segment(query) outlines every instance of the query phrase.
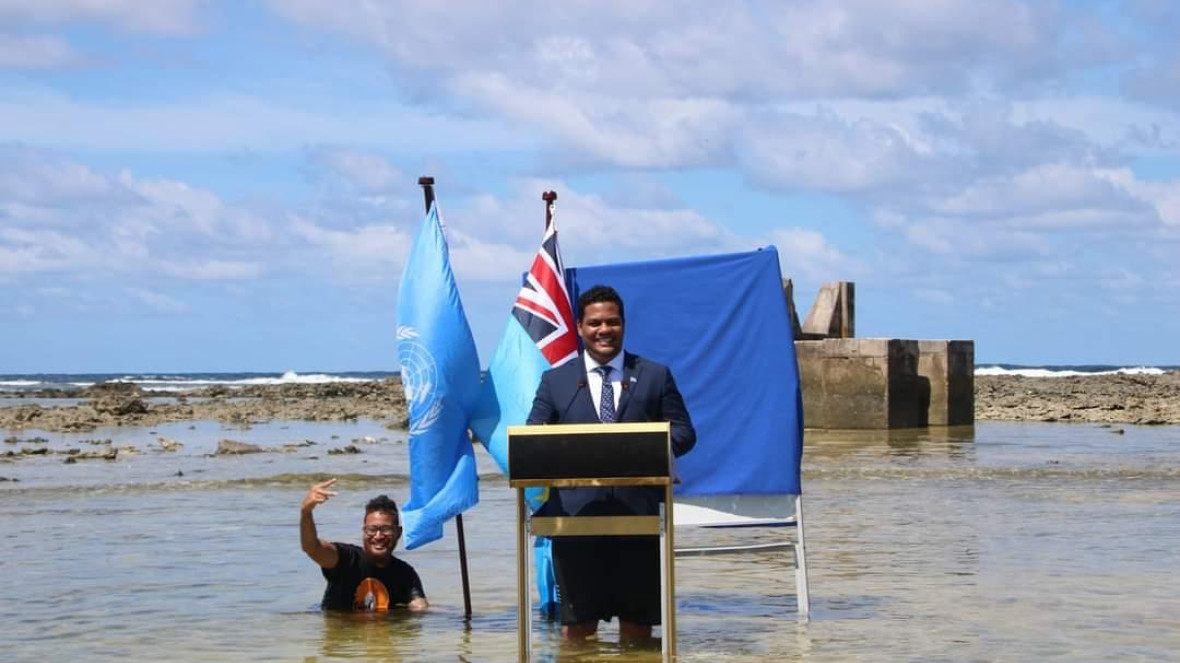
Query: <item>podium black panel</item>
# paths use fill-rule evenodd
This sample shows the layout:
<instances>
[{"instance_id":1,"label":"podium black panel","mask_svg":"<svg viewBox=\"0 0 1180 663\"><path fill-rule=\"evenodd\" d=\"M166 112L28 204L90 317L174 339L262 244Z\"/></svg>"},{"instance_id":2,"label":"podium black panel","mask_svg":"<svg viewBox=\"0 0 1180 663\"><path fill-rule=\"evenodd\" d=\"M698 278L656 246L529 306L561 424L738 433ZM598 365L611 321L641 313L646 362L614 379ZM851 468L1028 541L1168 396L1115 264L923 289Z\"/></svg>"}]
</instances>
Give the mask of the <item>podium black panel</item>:
<instances>
[{"instance_id":1,"label":"podium black panel","mask_svg":"<svg viewBox=\"0 0 1180 663\"><path fill-rule=\"evenodd\" d=\"M513 434L509 446L509 475L511 480L569 479L592 479L670 476L668 424L647 425L644 430L636 430L634 425L618 425L566 426L540 426L513 430L528 434Z\"/></svg>"}]
</instances>

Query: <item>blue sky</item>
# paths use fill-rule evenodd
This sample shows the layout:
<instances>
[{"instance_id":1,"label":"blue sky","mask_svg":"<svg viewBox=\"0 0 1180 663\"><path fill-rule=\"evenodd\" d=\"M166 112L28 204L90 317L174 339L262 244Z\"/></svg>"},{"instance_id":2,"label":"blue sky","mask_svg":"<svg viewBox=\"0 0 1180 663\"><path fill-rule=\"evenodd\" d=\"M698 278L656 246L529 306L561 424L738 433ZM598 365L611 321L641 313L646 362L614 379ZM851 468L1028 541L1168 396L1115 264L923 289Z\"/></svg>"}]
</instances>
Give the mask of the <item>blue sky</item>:
<instances>
[{"instance_id":1,"label":"blue sky","mask_svg":"<svg viewBox=\"0 0 1180 663\"><path fill-rule=\"evenodd\" d=\"M773 2L567 2L453 3L352 0L0 0L0 372L377 370L396 368L395 307L401 269L422 216L418 175L434 175L466 309L486 364L543 227L542 191L555 188L563 253L571 266L777 246L804 315L823 281L856 281L858 336L975 339L977 362L1180 364L1180 41L1180 4L1165 0L1022 2L1006 0L785 0Z\"/></svg>"}]
</instances>

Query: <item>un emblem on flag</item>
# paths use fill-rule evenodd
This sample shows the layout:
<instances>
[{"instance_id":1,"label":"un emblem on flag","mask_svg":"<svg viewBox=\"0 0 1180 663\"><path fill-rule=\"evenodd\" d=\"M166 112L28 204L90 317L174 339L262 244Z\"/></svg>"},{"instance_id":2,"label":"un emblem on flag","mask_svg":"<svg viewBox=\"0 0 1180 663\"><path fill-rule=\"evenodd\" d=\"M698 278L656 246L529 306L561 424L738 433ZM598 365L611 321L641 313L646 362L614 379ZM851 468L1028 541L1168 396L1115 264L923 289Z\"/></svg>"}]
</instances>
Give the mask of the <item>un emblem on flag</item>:
<instances>
[{"instance_id":1,"label":"un emblem on flag","mask_svg":"<svg viewBox=\"0 0 1180 663\"><path fill-rule=\"evenodd\" d=\"M409 434L414 435L426 432L438 418L442 408L442 402L437 395L437 367L433 357L427 348L417 340L420 336L415 328L403 325L397 329L398 353L401 370L401 376L409 417Z\"/></svg>"}]
</instances>

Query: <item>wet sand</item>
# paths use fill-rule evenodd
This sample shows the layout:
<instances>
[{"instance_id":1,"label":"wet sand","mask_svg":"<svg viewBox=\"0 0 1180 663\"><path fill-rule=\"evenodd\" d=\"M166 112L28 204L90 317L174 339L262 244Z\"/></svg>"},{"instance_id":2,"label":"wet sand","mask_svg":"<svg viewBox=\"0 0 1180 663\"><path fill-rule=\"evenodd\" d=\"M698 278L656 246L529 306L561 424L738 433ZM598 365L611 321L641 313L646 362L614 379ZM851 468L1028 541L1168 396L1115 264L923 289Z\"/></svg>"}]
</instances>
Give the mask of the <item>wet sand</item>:
<instances>
[{"instance_id":1,"label":"wet sand","mask_svg":"<svg viewBox=\"0 0 1180 663\"><path fill-rule=\"evenodd\" d=\"M13 431L83 432L103 428L127 426L145 427L174 422L206 420L238 425L277 421L353 421L362 418L378 421L390 429L403 429L406 423L406 406L400 380L394 378L374 382L253 386L241 388L209 387L183 392L151 392L129 383L105 383L81 391L1 392L9 407L0 407L0 430ZM975 380L975 414L977 420L1105 423L1151 425L1180 423L1180 371L1159 375L1111 375L1039 378L1012 376L977 376Z\"/></svg>"}]
</instances>

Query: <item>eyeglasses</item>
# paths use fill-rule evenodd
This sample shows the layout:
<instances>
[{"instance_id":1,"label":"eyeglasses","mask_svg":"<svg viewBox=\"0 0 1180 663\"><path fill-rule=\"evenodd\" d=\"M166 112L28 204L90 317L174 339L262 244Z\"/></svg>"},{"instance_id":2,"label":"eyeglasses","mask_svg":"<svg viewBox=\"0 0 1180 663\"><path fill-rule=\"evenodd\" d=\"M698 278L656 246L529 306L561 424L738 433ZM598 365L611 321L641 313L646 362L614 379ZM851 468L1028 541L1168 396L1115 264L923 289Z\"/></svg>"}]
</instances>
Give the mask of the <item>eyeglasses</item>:
<instances>
[{"instance_id":1,"label":"eyeglasses","mask_svg":"<svg viewBox=\"0 0 1180 663\"><path fill-rule=\"evenodd\" d=\"M397 528L388 526L367 526L363 528L363 532L367 535L371 536L382 535L392 535Z\"/></svg>"}]
</instances>

